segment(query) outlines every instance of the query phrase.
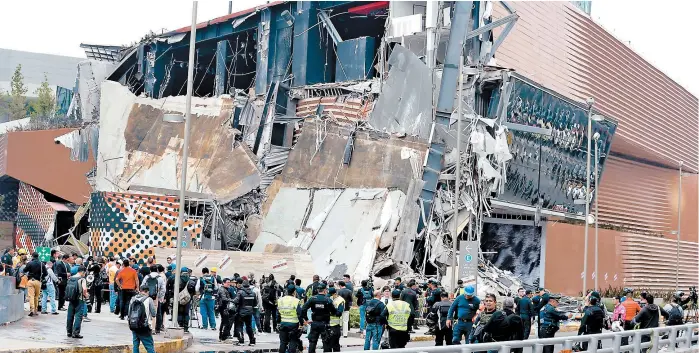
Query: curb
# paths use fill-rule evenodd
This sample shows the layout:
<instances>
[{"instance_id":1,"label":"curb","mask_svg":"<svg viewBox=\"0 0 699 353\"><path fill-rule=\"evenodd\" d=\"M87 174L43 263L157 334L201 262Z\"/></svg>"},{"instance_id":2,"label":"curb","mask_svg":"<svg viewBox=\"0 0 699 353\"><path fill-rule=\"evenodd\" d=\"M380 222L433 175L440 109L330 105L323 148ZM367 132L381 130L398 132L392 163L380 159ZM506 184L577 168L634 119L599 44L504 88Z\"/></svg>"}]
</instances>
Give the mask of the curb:
<instances>
[{"instance_id":1,"label":"curb","mask_svg":"<svg viewBox=\"0 0 699 353\"><path fill-rule=\"evenodd\" d=\"M421 335L417 336L411 337L410 341L413 342L420 342L433 341L435 340L435 336L429 335Z\"/></svg>"},{"instance_id":2,"label":"curb","mask_svg":"<svg viewBox=\"0 0 699 353\"><path fill-rule=\"evenodd\" d=\"M24 349L0 350L0 353L131 353L133 350L133 344L116 344L118 345L95 346L77 346L73 347L69 346L38 348ZM165 341L158 341L154 342L154 349L159 353L177 353L182 352L191 346L193 342L192 336L183 338ZM140 350L146 351L142 344Z\"/></svg>"}]
</instances>

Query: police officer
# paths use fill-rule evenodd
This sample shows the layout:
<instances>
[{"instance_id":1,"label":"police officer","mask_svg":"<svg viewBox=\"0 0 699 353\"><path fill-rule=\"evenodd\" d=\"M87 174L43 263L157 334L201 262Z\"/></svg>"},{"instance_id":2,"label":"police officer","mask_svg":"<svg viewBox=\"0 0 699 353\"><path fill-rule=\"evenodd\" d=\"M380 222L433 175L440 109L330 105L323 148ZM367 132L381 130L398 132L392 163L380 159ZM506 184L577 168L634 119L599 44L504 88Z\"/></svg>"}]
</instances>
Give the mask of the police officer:
<instances>
[{"instance_id":1,"label":"police officer","mask_svg":"<svg viewBox=\"0 0 699 353\"><path fill-rule=\"evenodd\" d=\"M250 342L250 346L255 346L255 342L256 342L252 328L252 323L254 312L254 308L258 306L259 304L257 297L247 280L242 280L242 287L237 292L236 298L234 299L234 303L238 308L238 313L236 325L236 332L238 336L238 345L244 344L244 336L241 328L244 326Z\"/></svg>"},{"instance_id":2,"label":"police officer","mask_svg":"<svg viewBox=\"0 0 699 353\"><path fill-rule=\"evenodd\" d=\"M277 301L278 308L277 315L277 322L280 322L277 330L279 334L280 344L279 353L296 353L301 344L300 339L301 334L300 329L303 324L303 319L301 315L301 301L296 296L296 285L292 282L287 284L286 291L286 295L281 298Z\"/></svg>"},{"instance_id":3,"label":"police officer","mask_svg":"<svg viewBox=\"0 0 699 353\"><path fill-rule=\"evenodd\" d=\"M565 314L557 310L558 302L560 300L561 296L557 294L551 294L548 299L548 303L539 311L540 323L539 338L553 338L558 330L559 328L559 321L568 319L573 316L570 314ZM553 353L554 345L548 345L543 347L543 353Z\"/></svg>"},{"instance_id":4,"label":"police officer","mask_svg":"<svg viewBox=\"0 0 699 353\"><path fill-rule=\"evenodd\" d=\"M333 304L337 311L336 313L331 313L330 319L328 336L329 346L329 350L324 346L324 351L336 352L340 352L340 337L342 333L342 316L346 303L344 298L338 294L335 288L330 288L329 293L332 299Z\"/></svg>"},{"instance_id":5,"label":"police officer","mask_svg":"<svg viewBox=\"0 0 699 353\"><path fill-rule=\"evenodd\" d=\"M463 335L467 341L468 340L473 324L473 318L476 314L480 305L480 299L475 296L475 289L473 285L469 285L464 288L464 294L458 296L452 304L448 312L448 319L446 322L447 327L452 327L453 331L452 344L458 346ZM458 321L454 324L452 324L452 319L456 317Z\"/></svg>"},{"instance_id":6,"label":"police officer","mask_svg":"<svg viewBox=\"0 0 699 353\"><path fill-rule=\"evenodd\" d=\"M329 347L329 342L327 333L331 315L338 315L338 311L333 304L332 300L327 295L327 288L325 284L321 282L315 282L318 294L309 298L302 308L302 317L306 318L308 314L308 310L311 309L311 321L306 321L306 324L310 324L310 331L308 337L309 342L308 353L315 353L315 351L319 337L322 335L323 347Z\"/></svg>"},{"instance_id":7,"label":"police officer","mask_svg":"<svg viewBox=\"0 0 699 353\"><path fill-rule=\"evenodd\" d=\"M392 301L388 303L383 311L382 315L387 323L389 343L390 348L404 348L409 341L408 324L409 321L413 315L413 311L410 305L406 302L399 299L402 291L396 288L392 292Z\"/></svg>"},{"instance_id":8,"label":"police officer","mask_svg":"<svg viewBox=\"0 0 699 353\"><path fill-rule=\"evenodd\" d=\"M595 296L590 296L588 306L584 308L584 315L582 318L580 327L578 331L578 335L586 335L602 333L603 325L604 325L605 313L604 309L599 306L598 302L599 298ZM582 342L582 350L587 350L588 342ZM601 341L598 341L598 349L602 349Z\"/></svg>"}]
</instances>

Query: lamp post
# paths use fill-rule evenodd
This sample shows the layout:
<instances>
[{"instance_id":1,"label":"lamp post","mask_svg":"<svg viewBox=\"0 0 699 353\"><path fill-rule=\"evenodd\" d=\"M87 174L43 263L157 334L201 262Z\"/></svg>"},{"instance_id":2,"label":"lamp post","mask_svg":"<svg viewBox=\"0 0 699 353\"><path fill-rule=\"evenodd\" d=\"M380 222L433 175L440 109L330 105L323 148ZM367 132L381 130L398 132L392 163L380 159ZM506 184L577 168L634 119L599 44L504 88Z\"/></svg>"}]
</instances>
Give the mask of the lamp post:
<instances>
[{"instance_id":1,"label":"lamp post","mask_svg":"<svg viewBox=\"0 0 699 353\"><path fill-rule=\"evenodd\" d=\"M598 203L599 195L595 195L595 216L594 214L595 222L595 256L594 271L595 275L594 282L594 288L597 292L600 289L598 285L599 272L598 269L598 227L599 222L598 213ZM599 162L599 139L600 135L596 132L593 136L595 143L595 193L598 194L599 192L599 170L598 166ZM594 121L595 116L593 116Z\"/></svg>"},{"instance_id":2,"label":"lamp post","mask_svg":"<svg viewBox=\"0 0 699 353\"><path fill-rule=\"evenodd\" d=\"M461 145L462 123L463 115L462 108L463 90L462 92L463 80L463 66L464 58L462 53L459 60L458 97L458 108L456 132L457 143L456 147L457 153L457 158L455 174L455 212L453 218L454 222L453 245L452 271L451 286L453 291L456 287L456 279L459 271L457 259L457 249L459 238L459 231L458 233L459 221L458 215L459 213L460 187L461 165L460 167L461 157Z\"/></svg>"},{"instance_id":3,"label":"lamp post","mask_svg":"<svg viewBox=\"0 0 699 353\"><path fill-rule=\"evenodd\" d=\"M682 169L683 163L681 160L679 163L679 175L678 198L678 218L677 233L676 256L676 290L679 290L679 271L680 249L680 243L681 223L682 203L681 205L682 195Z\"/></svg>"},{"instance_id":4,"label":"lamp post","mask_svg":"<svg viewBox=\"0 0 699 353\"><path fill-rule=\"evenodd\" d=\"M594 98L587 98L588 113L587 136L586 175L585 204L585 218L584 241L584 251L583 274L583 281L582 296L585 297L587 290L587 273L588 251L588 238L589 228L588 224L589 220L590 187L590 163L592 128L592 108L594 104Z\"/></svg>"},{"instance_id":5,"label":"lamp post","mask_svg":"<svg viewBox=\"0 0 699 353\"><path fill-rule=\"evenodd\" d=\"M183 153L182 158L181 189L180 190L179 199L180 205L177 224L176 259L176 267L174 285L175 293L179 293L181 272L182 263L181 258L185 204L185 197L187 181L187 173L189 140L189 136L191 121L191 105L193 86L193 73L195 60L196 30L197 6L198 2L193 0L192 11L192 19L190 37L187 90L186 101ZM179 325L178 318L178 306L176 302L173 306L173 314L172 327L175 328Z\"/></svg>"}]
</instances>

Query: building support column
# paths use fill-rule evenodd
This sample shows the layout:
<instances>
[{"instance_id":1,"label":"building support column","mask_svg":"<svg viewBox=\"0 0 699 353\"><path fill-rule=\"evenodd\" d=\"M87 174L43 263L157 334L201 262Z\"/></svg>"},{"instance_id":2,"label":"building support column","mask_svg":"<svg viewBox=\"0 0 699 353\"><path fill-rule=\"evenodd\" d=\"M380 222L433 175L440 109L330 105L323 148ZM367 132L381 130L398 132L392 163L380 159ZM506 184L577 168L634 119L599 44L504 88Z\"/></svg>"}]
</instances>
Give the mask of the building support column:
<instances>
[{"instance_id":1,"label":"building support column","mask_svg":"<svg viewBox=\"0 0 699 353\"><path fill-rule=\"evenodd\" d=\"M227 93L228 72L227 73L226 59L228 55L228 51L229 47L227 40L222 40L217 42L216 53L216 63L215 86L215 96L220 96Z\"/></svg>"}]
</instances>

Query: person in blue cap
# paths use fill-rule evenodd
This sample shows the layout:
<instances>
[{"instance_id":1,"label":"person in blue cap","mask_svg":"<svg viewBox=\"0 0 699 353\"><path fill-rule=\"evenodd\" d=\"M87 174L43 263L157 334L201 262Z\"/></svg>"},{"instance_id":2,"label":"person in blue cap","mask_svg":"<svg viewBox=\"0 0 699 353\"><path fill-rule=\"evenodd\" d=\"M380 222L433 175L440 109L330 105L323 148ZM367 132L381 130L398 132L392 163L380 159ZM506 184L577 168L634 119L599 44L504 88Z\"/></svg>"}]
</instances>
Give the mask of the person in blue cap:
<instances>
[{"instance_id":1,"label":"person in blue cap","mask_svg":"<svg viewBox=\"0 0 699 353\"><path fill-rule=\"evenodd\" d=\"M453 334L452 341L452 345L459 345L462 335L467 340L473 325L473 318L476 314L479 308L480 303L480 299L475 296L475 288L471 285L467 285L464 289L464 294L458 296L452 304L448 312L448 319L446 323L447 327L452 327ZM452 323L454 319L457 323Z\"/></svg>"}]
</instances>

